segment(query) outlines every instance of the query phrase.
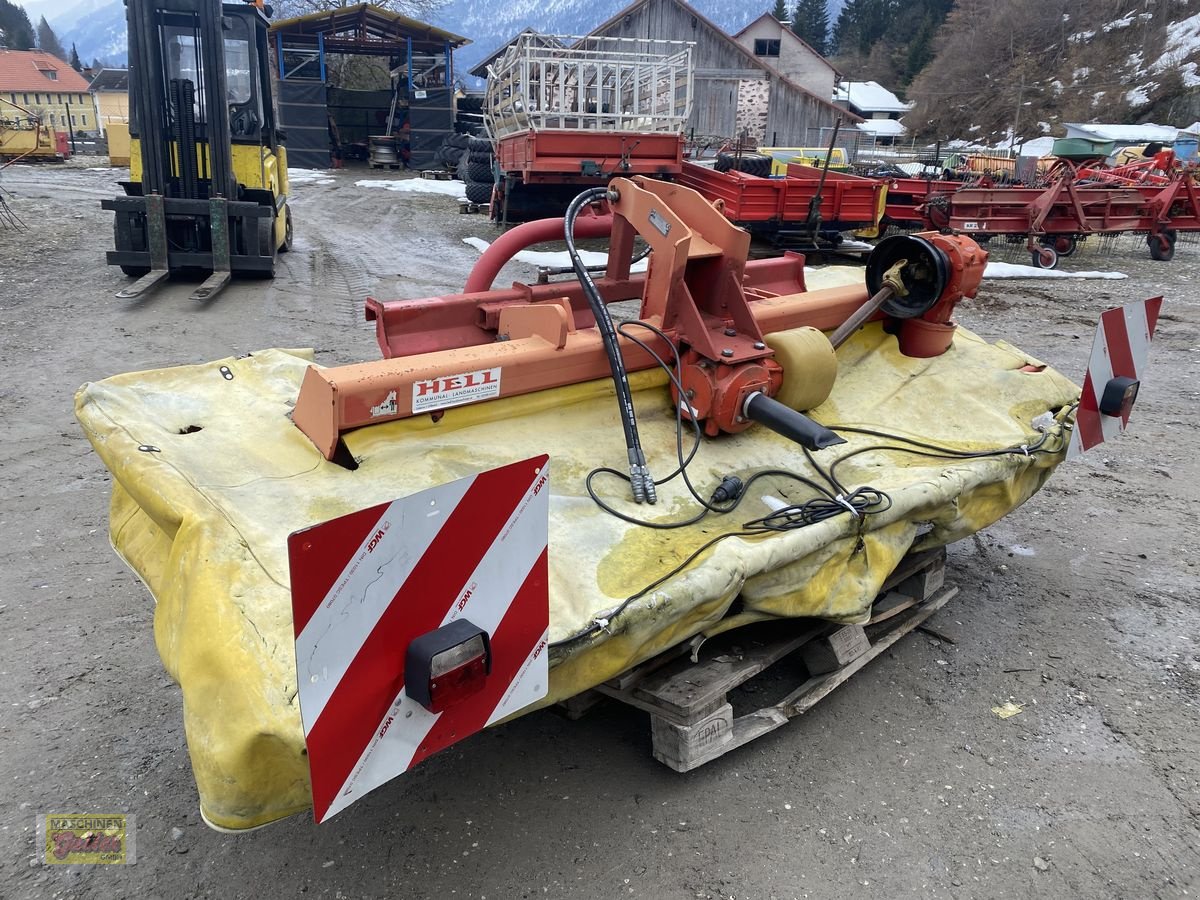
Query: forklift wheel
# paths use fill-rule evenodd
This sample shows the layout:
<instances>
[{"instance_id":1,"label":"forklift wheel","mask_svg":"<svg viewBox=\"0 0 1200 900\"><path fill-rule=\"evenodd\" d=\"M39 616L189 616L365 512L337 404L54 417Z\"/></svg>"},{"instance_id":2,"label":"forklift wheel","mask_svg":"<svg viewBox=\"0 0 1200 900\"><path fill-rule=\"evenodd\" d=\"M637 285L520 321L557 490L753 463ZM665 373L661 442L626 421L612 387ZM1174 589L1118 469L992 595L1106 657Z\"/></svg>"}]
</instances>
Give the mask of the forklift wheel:
<instances>
[{"instance_id":1,"label":"forklift wheel","mask_svg":"<svg viewBox=\"0 0 1200 900\"><path fill-rule=\"evenodd\" d=\"M278 250L275 243L275 225L274 218L262 217L257 220L257 231L259 255L269 256L271 260L270 268L265 270L254 270L246 273L249 277L259 279L274 279L275 258Z\"/></svg>"},{"instance_id":2,"label":"forklift wheel","mask_svg":"<svg viewBox=\"0 0 1200 900\"><path fill-rule=\"evenodd\" d=\"M290 206L285 205L284 209L285 217L285 233L283 242L279 248L279 253L285 253L291 250L293 239L293 226Z\"/></svg>"},{"instance_id":3,"label":"forklift wheel","mask_svg":"<svg viewBox=\"0 0 1200 900\"><path fill-rule=\"evenodd\" d=\"M150 268L148 267L121 265L120 268L125 275L134 278L141 278L150 272Z\"/></svg>"}]
</instances>

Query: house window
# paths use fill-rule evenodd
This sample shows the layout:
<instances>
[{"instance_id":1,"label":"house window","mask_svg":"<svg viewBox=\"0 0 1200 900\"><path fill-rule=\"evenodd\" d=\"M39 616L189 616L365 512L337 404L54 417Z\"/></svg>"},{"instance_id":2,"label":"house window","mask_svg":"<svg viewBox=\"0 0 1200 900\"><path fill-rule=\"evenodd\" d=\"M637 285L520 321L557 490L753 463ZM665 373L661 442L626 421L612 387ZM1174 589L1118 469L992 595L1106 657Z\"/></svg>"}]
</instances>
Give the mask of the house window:
<instances>
[{"instance_id":1,"label":"house window","mask_svg":"<svg viewBox=\"0 0 1200 900\"><path fill-rule=\"evenodd\" d=\"M71 115L70 117L72 126L77 124L76 117L77 116Z\"/></svg>"},{"instance_id":2,"label":"house window","mask_svg":"<svg viewBox=\"0 0 1200 900\"><path fill-rule=\"evenodd\" d=\"M55 113L50 113L50 125L57 125L57 120L56 122L57 117Z\"/></svg>"},{"instance_id":3,"label":"house window","mask_svg":"<svg viewBox=\"0 0 1200 900\"><path fill-rule=\"evenodd\" d=\"M60 92L60 94L58 94L58 100L57 102L61 105L63 102L63 96Z\"/></svg>"},{"instance_id":4,"label":"house window","mask_svg":"<svg viewBox=\"0 0 1200 900\"><path fill-rule=\"evenodd\" d=\"M87 118L86 114L82 114L81 117L81 124L85 127L87 127Z\"/></svg>"},{"instance_id":5,"label":"house window","mask_svg":"<svg viewBox=\"0 0 1200 900\"><path fill-rule=\"evenodd\" d=\"M40 94L35 93L34 98L34 104L36 105L41 105Z\"/></svg>"},{"instance_id":6,"label":"house window","mask_svg":"<svg viewBox=\"0 0 1200 900\"><path fill-rule=\"evenodd\" d=\"M26 92L22 94L23 100L23 104L27 106L29 105L29 96Z\"/></svg>"},{"instance_id":7,"label":"house window","mask_svg":"<svg viewBox=\"0 0 1200 900\"><path fill-rule=\"evenodd\" d=\"M49 70L42 70L43 74L50 80L55 81L57 80L57 71L51 69Z\"/></svg>"},{"instance_id":8,"label":"house window","mask_svg":"<svg viewBox=\"0 0 1200 900\"><path fill-rule=\"evenodd\" d=\"M781 41L780 39L755 39L754 46L754 52L756 56L767 57L779 57Z\"/></svg>"}]
</instances>

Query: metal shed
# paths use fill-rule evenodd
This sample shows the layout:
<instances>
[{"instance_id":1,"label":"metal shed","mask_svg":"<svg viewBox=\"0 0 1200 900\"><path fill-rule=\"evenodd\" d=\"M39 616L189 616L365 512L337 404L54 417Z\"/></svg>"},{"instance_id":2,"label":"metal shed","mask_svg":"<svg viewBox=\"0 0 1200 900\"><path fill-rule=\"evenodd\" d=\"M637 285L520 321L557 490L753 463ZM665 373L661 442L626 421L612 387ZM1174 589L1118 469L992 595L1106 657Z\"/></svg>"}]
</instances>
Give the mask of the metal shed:
<instances>
[{"instance_id":1,"label":"metal shed","mask_svg":"<svg viewBox=\"0 0 1200 900\"><path fill-rule=\"evenodd\" d=\"M274 22L270 30L278 88L280 119L288 134L289 161L295 166L321 168L330 165L331 122L339 113L353 138L385 133L398 108L407 128L414 167L434 161L433 153L446 133L453 131L453 50L471 42L464 37L369 3L360 3ZM327 60L330 55L385 57L394 80L394 103L381 103L365 95L351 103L344 89L332 95ZM355 94L379 96L374 91L354 91Z\"/></svg>"}]
</instances>

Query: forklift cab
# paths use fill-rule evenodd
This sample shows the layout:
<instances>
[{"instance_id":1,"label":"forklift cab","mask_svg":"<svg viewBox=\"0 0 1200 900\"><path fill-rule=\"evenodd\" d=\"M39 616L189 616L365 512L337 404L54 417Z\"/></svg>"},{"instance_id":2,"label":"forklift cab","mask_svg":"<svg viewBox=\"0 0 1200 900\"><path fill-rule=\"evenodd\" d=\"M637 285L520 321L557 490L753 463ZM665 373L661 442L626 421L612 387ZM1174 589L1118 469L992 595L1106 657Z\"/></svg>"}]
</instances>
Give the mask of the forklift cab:
<instances>
[{"instance_id":1,"label":"forklift cab","mask_svg":"<svg viewBox=\"0 0 1200 900\"><path fill-rule=\"evenodd\" d=\"M138 296L177 269L209 270L214 276L192 296L207 300L228 283L231 271L272 277L276 253L288 249L292 235L287 201L286 157L272 104L266 16L261 8L247 3L221 3L217 0L126 0L130 48L131 180L121 183L126 195L101 204L115 211L115 250L108 253L108 261L141 280L117 296Z\"/></svg>"}]
</instances>

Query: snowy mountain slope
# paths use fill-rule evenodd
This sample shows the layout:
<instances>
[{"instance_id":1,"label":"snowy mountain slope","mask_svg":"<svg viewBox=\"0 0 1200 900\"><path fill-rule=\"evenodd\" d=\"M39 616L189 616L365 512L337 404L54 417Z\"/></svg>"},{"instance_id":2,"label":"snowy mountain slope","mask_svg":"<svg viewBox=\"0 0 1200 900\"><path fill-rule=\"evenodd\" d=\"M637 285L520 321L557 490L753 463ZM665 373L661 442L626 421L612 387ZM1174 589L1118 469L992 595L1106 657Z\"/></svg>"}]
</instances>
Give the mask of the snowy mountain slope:
<instances>
[{"instance_id":1,"label":"snowy mountain slope","mask_svg":"<svg viewBox=\"0 0 1200 900\"><path fill-rule=\"evenodd\" d=\"M513 0L482 2L475 0L452 0L449 4L433 17L434 24L470 38L474 42L456 53L455 64L460 76L527 26L548 33L576 35L586 34L628 5L628 0ZM768 9L770 4L731 3L726 0L695 0L690 5L729 33L734 33Z\"/></svg>"},{"instance_id":2,"label":"snowy mountain slope","mask_svg":"<svg viewBox=\"0 0 1200 900\"><path fill-rule=\"evenodd\" d=\"M433 24L469 38L473 42L456 55L456 68L463 73L522 29L529 27L552 33L585 34L629 4L627 0L451 0L431 18ZM26 0L23 5L34 23L44 14L65 47L76 44L80 56L86 63L96 56L111 62L124 62L127 51L123 0ZM760 3L732 3L727 0L696 0L691 5L731 34L772 6L765 0ZM831 19L843 0L831 0Z\"/></svg>"},{"instance_id":3,"label":"snowy mountain slope","mask_svg":"<svg viewBox=\"0 0 1200 900\"><path fill-rule=\"evenodd\" d=\"M61 42L68 51L73 43L82 61L86 64L98 57L111 64L124 64L127 56L125 9L122 0L26 0L23 5L32 22L36 23L44 15Z\"/></svg>"}]
</instances>

